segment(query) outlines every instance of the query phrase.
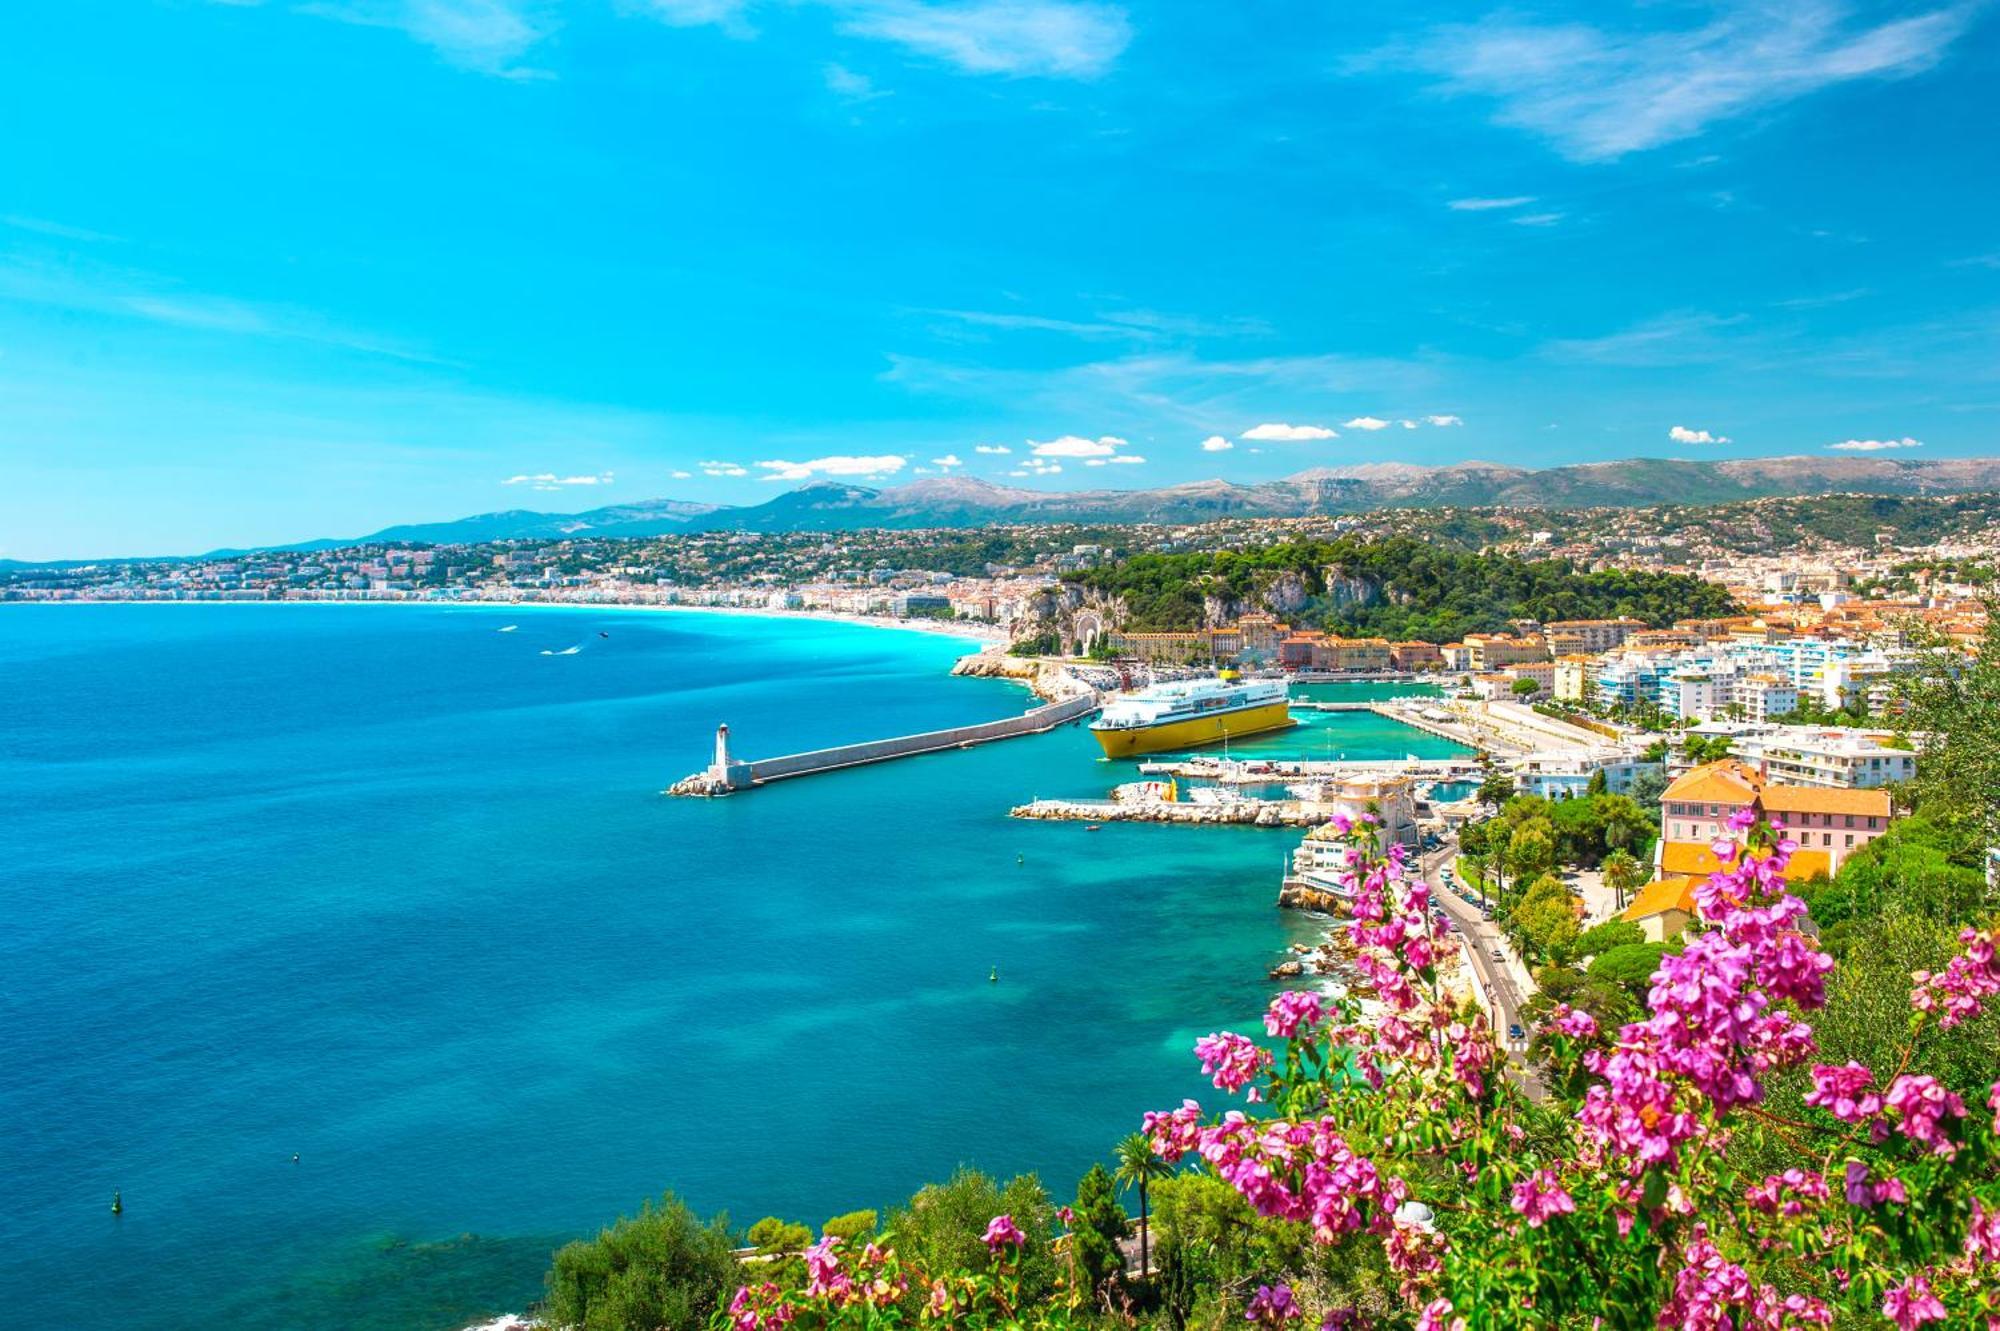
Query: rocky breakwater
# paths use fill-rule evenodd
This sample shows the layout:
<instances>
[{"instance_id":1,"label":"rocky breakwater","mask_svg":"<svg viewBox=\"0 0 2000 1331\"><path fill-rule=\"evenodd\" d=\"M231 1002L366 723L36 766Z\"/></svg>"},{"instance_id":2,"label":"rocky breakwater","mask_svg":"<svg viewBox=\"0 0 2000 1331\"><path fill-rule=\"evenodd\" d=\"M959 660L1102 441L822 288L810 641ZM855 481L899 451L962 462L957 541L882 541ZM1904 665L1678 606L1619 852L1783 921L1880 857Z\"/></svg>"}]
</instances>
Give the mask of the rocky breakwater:
<instances>
[{"instance_id":1,"label":"rocky breakwater","mask_svg":"<svg viewBox=\"0 0 2000 1331\"><path fill-rule=\"evenodd\" d=\"M1048 702L1058 702L1096 692L1091 685L1073 675L1063 663L1043 658L1011 656L1001 649L989 649L960 658L950 672L956 676L1009 679L1025 684L1038 698Z\"/></svg>"},{"instance_id":2,"label":"rocky breakwater","mask_svg":"<svg viewBox=\"0 0 2000 1331\"><path fill-rule=\"evenodd\" d=\"M1307 826L1321 820L1292 801L1240 801L1212 804L1194 804L1163 801L1125 802L1073 800L1039 800L1010 809L1010 816L1023 819L1083 821L1096 823L1112 821L1274 827Z\"/></svg>"}]
</instances>

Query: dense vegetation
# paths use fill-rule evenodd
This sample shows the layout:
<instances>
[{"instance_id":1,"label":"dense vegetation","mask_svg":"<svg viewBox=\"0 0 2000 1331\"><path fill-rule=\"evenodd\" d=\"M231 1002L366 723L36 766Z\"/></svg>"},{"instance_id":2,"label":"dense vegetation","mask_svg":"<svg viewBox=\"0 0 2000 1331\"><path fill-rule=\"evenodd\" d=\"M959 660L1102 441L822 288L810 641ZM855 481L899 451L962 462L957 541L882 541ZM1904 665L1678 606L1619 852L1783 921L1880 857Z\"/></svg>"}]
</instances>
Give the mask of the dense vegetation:
<instances>
[{"instance_id":1,"label":"dense vegetation","mask_svg":"<svg viewBox=\"0 0 2000 1331\"><path fill-rule=\"evenodd\" d=\"M1189 630L1204 624L1204 597L1218 597L1246 608L1264 608L1266 595L1279 580L1295 580L1307 598L1304 608L1286 613L1291 623L1357 636L1445 642L1469 633L1501 631L1514 619L1553 620L1631 616L1660 627L1681 618L1721 616L1736 609L1722 588L1690 576L1613 570L1586 573L1561 560L1528 561L1505 556L1469 553L1404 536L1378 541L1294 541L1253 550L1134 555L1111 566L1068 575L1072 582L1122 599L1131 631Z\"/></svg>"}]
</instances>

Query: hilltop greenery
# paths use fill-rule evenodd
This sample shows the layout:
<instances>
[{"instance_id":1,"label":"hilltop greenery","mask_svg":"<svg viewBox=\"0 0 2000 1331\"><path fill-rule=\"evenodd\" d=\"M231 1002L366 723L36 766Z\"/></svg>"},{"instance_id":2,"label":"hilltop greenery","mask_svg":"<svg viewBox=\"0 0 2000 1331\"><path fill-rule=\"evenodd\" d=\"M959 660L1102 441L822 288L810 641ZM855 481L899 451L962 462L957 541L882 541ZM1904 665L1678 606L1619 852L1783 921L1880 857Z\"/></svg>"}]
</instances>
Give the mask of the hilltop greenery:
<instances>
[{"instance_id":1,"label":"hilltop greenery","mask_svg":"<svg viewBox=\"0 0 2000 1331\"><path fill-rule=\"evenodd\" d=\"M1204 598L1217 596L1253 609L1279 579L1296 579L1309 599L1304 609L1287 615L1293 624L1327 629L1346 635L1443 642L1474 632L1504 631L1511 619L1555 620L1631 616L1660 627L1682 618L1720 616L1736 609L1724 589L1690 576L1616 570L1585 572L1562 560L1533 561L1455 550L1411 538L1398 537L1372 542L1299 540L1255 550L1135 555L1110 566L1069 575L1069 580L1123 600L1132 631L1191 630L1204 624Z\"/></svg>"}]
</instances>

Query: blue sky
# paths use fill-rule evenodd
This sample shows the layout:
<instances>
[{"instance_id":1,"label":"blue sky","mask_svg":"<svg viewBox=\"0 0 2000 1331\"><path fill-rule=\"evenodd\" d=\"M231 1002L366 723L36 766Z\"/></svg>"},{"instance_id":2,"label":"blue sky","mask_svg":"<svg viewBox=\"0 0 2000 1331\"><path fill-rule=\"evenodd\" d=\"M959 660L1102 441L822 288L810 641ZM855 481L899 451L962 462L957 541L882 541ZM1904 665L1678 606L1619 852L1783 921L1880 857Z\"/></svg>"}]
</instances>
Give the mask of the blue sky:
<instances>
[{"instance_id":1,"label":"blue sky","mask_svg":"<svg viewBox=\"0 0 2000 1331\"><path fill-rule=\"evenodd\" d=\"M1913 457L2000 453L2000 24L1987 6L1792 3L1587 5L1120 4L1102 0L66 0L8 7L0 36L0 557L166 552L327 535L505 507L578 508L657 496L751 503L809 477L898 482L947 471L1046 489L1274 477L1314 466L1488 459L1536 466L1616 457L1858 452Z\"/></svg>"}]
</instances>

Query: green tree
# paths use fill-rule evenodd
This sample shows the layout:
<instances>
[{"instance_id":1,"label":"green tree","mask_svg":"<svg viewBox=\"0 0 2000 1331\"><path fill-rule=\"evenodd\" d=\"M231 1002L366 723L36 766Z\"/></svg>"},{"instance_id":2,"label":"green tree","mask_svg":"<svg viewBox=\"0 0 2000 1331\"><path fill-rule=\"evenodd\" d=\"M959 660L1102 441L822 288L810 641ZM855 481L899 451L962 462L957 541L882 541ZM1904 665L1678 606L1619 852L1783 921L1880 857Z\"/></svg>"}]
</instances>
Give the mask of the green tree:
<instances>
[{"instance_id":1,"label":"green tree","mask_svg":"<svg viewBox=\"0 0 2000 1331\"><path fill-rule=\"evenodd\" d=\"M1515 679L1510 687L1510 692L1516 696L1525 698L1541 692L1541 686L1538 681L1532 678L1523 677Z\"/></svg>"},{"instance_id":2,"label":"green tree","mask_svg":"<svg viewBox=\"0 0 2000 1331\"><path fill-rule=\"evenodd\" d=\"M1094 1164L1079 1182L1072 1210L1071 1241L1080 1291L1094 1299L1109 1278L1123 1271L1121 1242L1131 1230L1128 1217L1116 1199L1117 1188L1110 1173L1100 1164Z\"/></svg>"},{"instance_id":3,"label":"green tree","mask_svg":"<svg viewBox=\"0 0 2000 1331\"><path fill-rule=\"evenodd\" d=\"M1023 1294L1043 1298L1053 1288L1056 1268L1050 1250L1055 1224L1054 1206L1036 1175L1021 1175L1002 1185L978 1170L962 1167L944 1184L931 1184L919 1190L904 1207L892 1213L887 1226L898 1238L898 1250L921 1270L963 1269L977 1271L987 1269L989 1254L981 1238L992 1216L1009 1213L1028 1239L1021 1259Z\"/></svg>"},{"instance_id":4,"label":"green tree","mask_svg":"<svg viewBox=\"0 0 2000 1331\"><path fill-rule=\"evenodd\" d=\"M1614 947L1596 957L1587 971L1590 978L1622 986L1641 1000L1649 989L1651 978L1667 949L1665 945L1654 943L1637 943Z\"/></svg>"},{"instance_id":5,"label":"green tree","mask_svg":"<svg viewBox=\"0 0 2000 1331\"><path fill-rule=\"evenodd\" d=\"M751 1225L745 1236L750 1244L767 1254L795 1253L802 1251L814 1241L811 1229L806 1225L784 1221L780 1217L768 1216Z\"/></svg>"},{"instance_id":6,"label":"green tree","mask_svg":"<svg viewBox=\"0 0 2000 1331\"><path fill-rule=\"evenodd\" d=\"M1505 805L1516 794L1516 787L1512 778L1503 773L1496 772L1485 777L1477 791L1478 800L1497 809Z\"/></svg>"},{"instance_id":7,"label":"green tree","mask_svg":"<svg viewBox=\"0 0 2000 1331\"><path fill-rule=\"evenodd\" d=\"M1597 768L1592 771L1586 789L1586 794L1591 797L1595 797L1608 794L1608 782L1604 768Z\"/></svg>"},{"instance_id":8,"label":"green tree","mask_svg":"<svg viewBox=\"0 0 2000 1331\"><path fill-rule=\"evenodd\" d=\"M1647 867L1623 848L1611 851L1605 858L1601 866L1604 883L1614 891L1619 911L1623 911L1627 904L1627 895L1645 883L1649 877Z\"/></svg>"},{"instance_id":9,"label":"green tree","mask_svg":"<svg viewBox=\"0 0 2000 1331\"><path fill-rule=\"evenodd\" d=\"M1535 818L1516 828L1508 841L1507 854L1508 866L1517 882L1523 879L1533 879L1547 872L1556 862L1554 827L1547 818Z\"/></svg>"},{"instance_id":10,"label":"green tree","mask_svg":"<svg viewBox=\"0 0 2000 1331\"><path fill-rule=\"evenodd\" d=\"M879 1215L873 1208L846 1213L829 1219L822 1228L822 1233L851 1243L873 1235L878 1229Z\"/></svg>"},{"instance_id":11,"label":"green tree","mask_svg":"<svg viewBox=\"0 0 2000 1331\"><path fill-rule=\"evenodd\" d=\"M1970 654L1933 632L1923 635L1914 671L1899 680L1896 693L1902 712L1900 723L1917 741L1919 758L1912 792L1916 807L1937 823L1962 823L1971 829L1984 846L2000 845L2000 596L1985 599L1986 625L1975 650Z\"/></svg>"},{"instance_id":12,"label":"green tree","mask_svg":"<svg viewBox=\"0 0 2000 1331\"><path fill-rule=\"evenodd\" d=\"M656 1206L649 1203L636 1217L623 1218L592 1240L577 1240L558 1250L546 1278L546 1300L540 1314L543 1324L557 1331L700 1331L728 1300L740 1273L726 1219L720 1217L705 1223L670 1193Z\"/></svg>"},{"instance_id":13,"label":"green tree","mask_svg":"<svg viewBox=\"0 0 2000 1331\"><path fill-rule=\"evenodd\" d=\"M1145 1133L1135 1132L1120 1140L1116 1151L1117 1181L1121 1187L1136 1191L1140 1207L1141 1277L1150 1272L1150 1241L1149 1190L1154 1181L1170 1176L1172 1170L1154 1151Z\"/></svg>"},{"instance_id":14,"label":"green tree","mask_svg":"<svg viewBox=\"0 0 2000 1331\"><path fill-rule=\"evenodd\" d=\"M1636 924L1615 920L1601 923L1584 932L1577 941L1576 954L1581 957L1594 957L1619 946L1641 943L1645 941L1643 930Z\"/></svg>"}]
</instances>

